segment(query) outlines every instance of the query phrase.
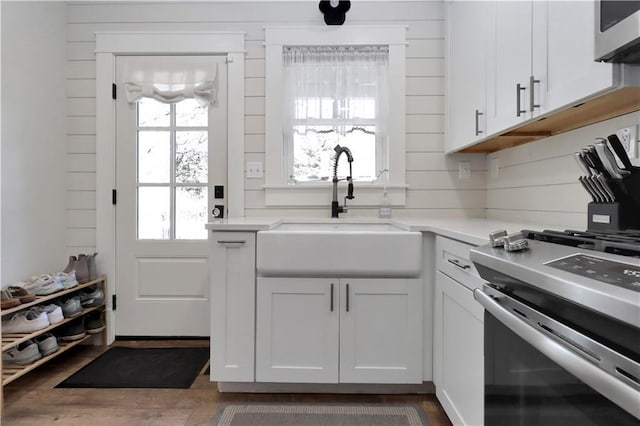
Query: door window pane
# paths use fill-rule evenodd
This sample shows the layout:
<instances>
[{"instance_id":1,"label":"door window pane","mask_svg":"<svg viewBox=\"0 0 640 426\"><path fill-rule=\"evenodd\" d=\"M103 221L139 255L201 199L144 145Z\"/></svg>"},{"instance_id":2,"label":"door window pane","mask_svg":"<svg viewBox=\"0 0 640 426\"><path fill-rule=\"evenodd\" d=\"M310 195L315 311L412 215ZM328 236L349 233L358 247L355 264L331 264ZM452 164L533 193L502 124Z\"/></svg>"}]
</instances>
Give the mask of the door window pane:
<instances>
[{"instance_id":1,"label":"door window pane","mask_svg":"<svg viewBox=\"0 0 640 426\"><path fill-rule=\"evenodd\" d=\"M170 132L166 131L138 131L138 182L143 183L170 183L170 165L171 151Z\"/></svg>"},{"instance_id":2,"label":"door window pane","mask_svg":"<svg viewBox=\"0 0 640 426\"><path fill-rule=\"evenodd\" d=\"M208 108L201 105L193 99L186 99L176 104L176 125L180 127L184 126L205 127L208 125Z\"/></svg>"},{"instance_id":3,"label":"door window pane","mask_svg":"<svg viewBox=\"0 0 640 426\"><path fill-rule=\"evenodd\" d=\"M207 230L203 227L207 221L208 207L207 203L208 197L208 192L206 187L176 187L176 239L207 239Z\"/></svg>"},{"instance_id":4,"label":"door window pane","mask_svg":"<svg viewBox=\"0 0 640 426\"><path fill-rule=\"evenodd\" d=\"M138 190L138 218L137 216L138 239L160 239L165 240L170 239L170 187L140 187Z\"/></svg>"},{"instance_id":5,"label":"door window pane","mask_svg":"<svg viewBox=\"0 0 640 426\"><path fill-rule=\"evenodd\" d=\"M153 99L147 98L142 98L138 103L138 126L143 127L166 127L170 125L170 105L161 103Z\"/></svg>"},{"instance_id":6,"label":"door window pane","mask_svg":"<svg viewBox=\"0 0 640 426\"><path fill-rule=\"evenodd\" d=\"M208 157L208 134L204 131L181 131L176 133L176 182L181 183L207 183Z\"/></svg>"}]
</instances>

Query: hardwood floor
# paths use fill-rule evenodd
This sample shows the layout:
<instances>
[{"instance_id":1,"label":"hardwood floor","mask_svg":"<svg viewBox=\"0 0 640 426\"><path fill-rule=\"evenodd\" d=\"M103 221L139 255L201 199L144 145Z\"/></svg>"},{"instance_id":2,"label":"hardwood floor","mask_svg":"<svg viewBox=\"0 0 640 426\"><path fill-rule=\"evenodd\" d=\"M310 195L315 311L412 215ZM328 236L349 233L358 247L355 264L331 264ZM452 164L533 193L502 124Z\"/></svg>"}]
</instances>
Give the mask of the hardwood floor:
<instances>
[{"instance_id":1,"label":"hardwood floor","mask_svg":"<svg viewBox=\"0 0 640 426\"><path fill-rule=\"evenodd\" d=\"M434 395L365 395L321 394L258 394L218 393L216 384L209 381L208 374L199 376L190 389L55 389L57 384L99 355L104 350L100 347L80 346L4 387L4 405L2 411L2 425L76 425L80 426L123 425L210 425L219 403L241 401L264 402L314 402L349 403L414 403L420 405L425 412L431 426L447 426L451 424ZM184 346L207 346L209 341L134 341L130 342L115 342L116 346L141 347Z\"/></svg>"}]
</instances>

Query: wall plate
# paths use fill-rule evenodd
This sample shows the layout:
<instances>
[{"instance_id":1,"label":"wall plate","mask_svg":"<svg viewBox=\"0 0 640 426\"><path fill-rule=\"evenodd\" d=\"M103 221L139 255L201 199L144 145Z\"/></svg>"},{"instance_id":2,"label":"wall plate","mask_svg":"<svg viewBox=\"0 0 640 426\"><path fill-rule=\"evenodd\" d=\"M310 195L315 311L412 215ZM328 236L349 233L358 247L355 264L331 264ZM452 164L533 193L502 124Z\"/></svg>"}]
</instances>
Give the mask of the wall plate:
<instances>
[{"instance_id":1,"label":"wall plate","mask_svg":"<svg viewBox=\"0 0 640 426\"><path fill-rule=\"evenodd\" d=\"M628 127L617 129L616 134L622 143L630 159L638 159L638 125L633 125Z\"/></svg>"}]
</instances>

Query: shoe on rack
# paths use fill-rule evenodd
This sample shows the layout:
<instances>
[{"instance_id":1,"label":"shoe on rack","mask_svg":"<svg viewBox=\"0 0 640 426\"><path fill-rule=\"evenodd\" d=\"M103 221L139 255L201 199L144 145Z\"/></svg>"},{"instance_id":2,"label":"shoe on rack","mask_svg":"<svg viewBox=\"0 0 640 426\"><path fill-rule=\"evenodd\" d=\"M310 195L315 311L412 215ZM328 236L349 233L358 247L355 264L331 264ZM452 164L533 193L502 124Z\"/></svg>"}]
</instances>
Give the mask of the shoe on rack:
<instances>
[{"instance_id":1,"label":"shoe on rack","mask_svg":"<svg viewBox=\"0 0 640 426\"><path fill-rule=\"evenodd\" d=\"M63 272L59 272L55 274L55 278L57 283L61 285L63 289L67 289L72 288L78 285L78 280L77 282L75 270L71 270L71 271L67 273Z\"/></svg>"},{"instance_id":2,"label":"shoe on rack","mask_svg":"<svg viewBox=\"0 0 640 426\"><path fill-rule=\"evenodd\" d=\"M76 278L78 282L82 284L90 281L88 261L88 257L84 254L80 254L77 258L78 259L73 261L73 270L75 270Z\"/></svg>"},{"instance_id":3,"label":"shoe on rack","mask_svg":"<svg viewBox=\"0 0 640 426\"><path fill-rule=\"evenodd\" d=\"M25 284L23 287L25 289L31 294L40 295L48 295L54 293L63 289L62 285L55 280L51 275L46 274L37 277L33 277L31 282Z\"/></svg>"},{"instance_id":4,"label":"shoe on rack","mask_svg":"<svg viewBox=\"0 0 640 426\"><path fill-rule=\"evenodd\" d=\"M10 319L2 321L2 332L7 334L14 333L30 333L47 327L50 325L47 314L34 309L30 309L28 310L19 312L13 315Z\"/></svg>"},{"instance_id":5,"label":"shoe on rack","mask_svg":"<svg viewBox=\"0 0 640 426\"><path fill-rule=\"evenodd\" d=\"M21 304L20 299L12 296L10 292L8 290L4 290L0 292L1 298L1 303L0 307L3 311L4 310L12 308Z\"/></svg>"},{"instance_id":6,"label":"shoe on rack","mask_svg":"<svg viewBox=\"0 0 640 426\"><path fill-rule=\"evenodd\" d=\"M97 252L87 256L87 262L89 278L91 281L95 280L99 277L98 276L96 268L96 259L95 259L98 254Z\"/></svg>"},{"instance_id":7,"label":"shoe on rack","mask_svg":"<svg viewBox=\"0 0 640 426\"><path fill-rule=\"evenodd\" d=\"M46 333L36 337L34 340L37 345L39 351L42 356L46 356L51 354L59 350L59 346L58 346L56 337L50 333Z\"/></svg>"},{"instance_id":8,"label":"shoe on rack","mask_svg":"<svg viewBox=\"0 0 640 426\"><path fill-rule=\"evenodd\" d=\"M84 291L80 293L79 298L80 296L81 305L86 308L87 307L96 307L104 304L104 294L102 290L97 286L91 286Z\"/></svg>"},{"instance_id":9,"label":"shoe on rack","mask_svg":"<svg viewBox=\"0 0 640 426\"><path fill-rule=\"evenodd\" d=\"M87 335L86 331L83 325L82 319L70 322L68 325L59 328L55 330L55 334L59 340L64 341L73 341L81 339Z\"/></svg>"},{"instance_id":10,"label":"shoe on rack","mask_svg":"<svg viewBox=\"0 0 640 426\"><path fill-rule=\"evenodd\" d=\"M84 325L86 332L90 334L94 334L99 333L105 329L105 325L101 318L101 311L95 311L88 314L84 317Z\"/></svg>"},{"instance_id":11,"label":"shoe on rack","mask_svg":"<svg viewBox=\"0 0 640 426\"><path fill-rule=\"evenodd\" d=\"M76 295L65 300L64 301L59 299L54 302L56 304L60 306L62 310L64 318L73 318L81 314L83 310L81 304L80 297Z\"/></svg>"},{"instance_id":12,"label":"shoe on rack","mask_svg":"<svg viewBox=\"0 0 640 426\"><path fill-rule=\"evenodd\" d=\"M32 308L40 312L45 312L47 315L49 323L53 325L63 321L64 319L64 315L61 306L54 304L50 304L46 305L39 305Z\"/></svg>"},{"instance_id":13,"label":"shoe on rack","mask_svg":"<svg viewBox=\"0 0 640 426\"><path fill-rule=\"evenodd\" d=\"M19 285L12 285L8 286L7 290L11 296L20 300L20 303L28 303L36 300L36 296L30 293L25 289L21 286L25 283L16 283Z\"/></svg>"},{"instance_id":14,"label":"shoe on rack","mask_svg":"<svg viewBox=\"0 0 640 426\"><path fill-rule=\"evenodd\" d=\"M3 363L9 363L21 365L25 365L30 364L41 358L42 356L38 349L38 345L31 340L28 340L2 353L2 357Z\"/></svg>"}]
</instances>

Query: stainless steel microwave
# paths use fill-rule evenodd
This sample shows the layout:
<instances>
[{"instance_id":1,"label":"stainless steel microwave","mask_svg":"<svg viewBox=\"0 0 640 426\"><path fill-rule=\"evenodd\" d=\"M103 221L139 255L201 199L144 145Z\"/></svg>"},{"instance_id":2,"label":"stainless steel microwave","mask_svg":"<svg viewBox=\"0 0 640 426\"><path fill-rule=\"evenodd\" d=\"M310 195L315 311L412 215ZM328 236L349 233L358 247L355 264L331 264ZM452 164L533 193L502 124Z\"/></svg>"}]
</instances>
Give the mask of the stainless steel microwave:
<instances>
[{"instance_id":1,"label":"stainless steel microwave","mask_svg":"<svg viewBox=\"0 0 640 426\"><path fill-rule=\"evenodd\" d=\"M640 64L640 0L595 0L595 60L600 61L619 63L629 63Z\"/></svg>"}]
</instances>

